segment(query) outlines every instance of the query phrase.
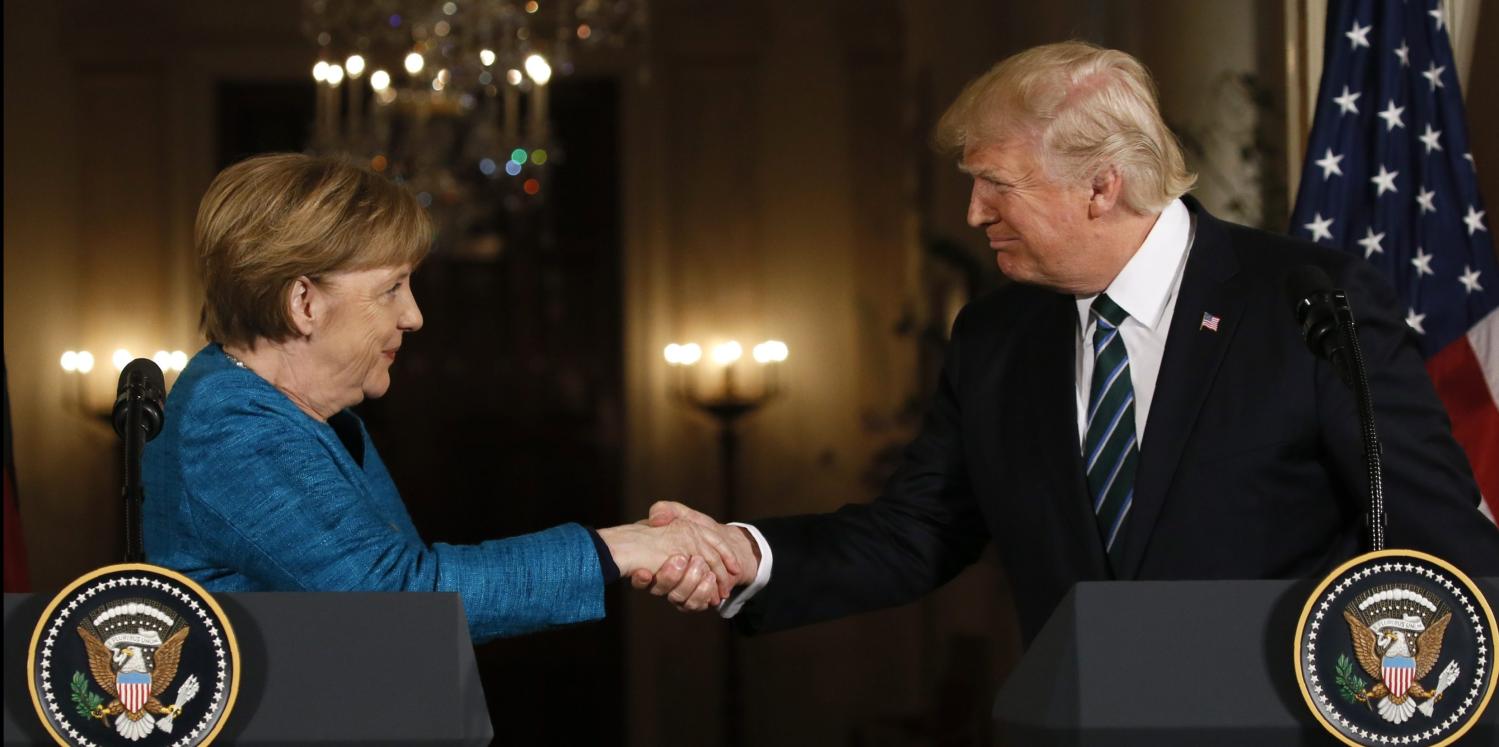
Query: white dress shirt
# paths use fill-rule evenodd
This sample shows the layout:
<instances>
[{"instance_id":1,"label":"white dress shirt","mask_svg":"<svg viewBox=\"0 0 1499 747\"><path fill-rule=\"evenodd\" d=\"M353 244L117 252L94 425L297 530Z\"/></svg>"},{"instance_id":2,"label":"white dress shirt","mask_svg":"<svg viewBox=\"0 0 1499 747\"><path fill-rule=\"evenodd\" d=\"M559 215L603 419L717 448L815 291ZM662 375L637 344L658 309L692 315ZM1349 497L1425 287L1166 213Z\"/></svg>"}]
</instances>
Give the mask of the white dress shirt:
<instances>
[{"instance_id":1,"label":"white dress shirt","mask_svg":"<svg viewBox=\"0 0 1499 747\"><path fill-rule=\"evenodd\" d=\"M1143 447L1146 424L1174 310L1174 302L1180 285L1191 238L1191 216L1180 199L1173 201L1161 214L1140 248L1103 292L1129 315L1119 328L1128 358L1131 381L1135 396L1136 442ZM1079 447L1083 448L1086 441L1086 422L1095 358L1092 351L1092 341L1097 324L1090 308L1097 294L1076 298L1079 325L1076 329L1076 392Z\"/></svg>"},{"instance_id":2,"label":"white dress shirt","mask_svg":"<svg viewBox=\"0 0 1499 747\"><path fill-rule=\"evenodd\" d=\"M1104 292L1130 316L1119 327L1129 361L1131 380L1135 395L1137 443L1144 444L1143 438L1178 293L1192 239L1192 217L1183 202L1177 198L1164 209L1141 246ZM1084 448L1086 419L1094 360L1091 341L1096 324L1089 309L1097 295L1076 298L1079 325L1075 328L1077 417L1080 449ZM759 531L750 525L736 524L749 530L759 547L761 558L759 572L751 584L735 593L719 609L721 617L732 618L750 598L768 583L773 559L771 548Z\"/></svg>"}]
</instances>

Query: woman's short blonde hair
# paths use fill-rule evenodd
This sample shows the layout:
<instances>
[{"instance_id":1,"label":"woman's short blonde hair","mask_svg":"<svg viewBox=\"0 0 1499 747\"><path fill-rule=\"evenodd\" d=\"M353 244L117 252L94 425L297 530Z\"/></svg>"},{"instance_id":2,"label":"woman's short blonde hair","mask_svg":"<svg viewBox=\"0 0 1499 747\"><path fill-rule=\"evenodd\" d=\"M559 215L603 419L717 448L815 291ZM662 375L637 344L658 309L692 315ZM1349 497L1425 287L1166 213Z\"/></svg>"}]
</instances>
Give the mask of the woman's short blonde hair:
<instances>
[{"instance_id":1,"label":"woman's short blonde hair","mask_svg":"<svg viewBox=\"0 0 1499 747\"><path fill-rule=\"evenodd\" d=\"M1122 200L1135 213L1157 213L1192 187L1197 177L1187 170L1180 145L1160 114L1155 84L1144 66L1130 54L1076 41L1038 46L1007 58L967 85L941 118L933 135L937 147L945 152L960 153L967 145L992 144L1014 137L1033 138L1041 147L1043 161L1052 177L1067 180L1090 179L1111 165L1124 176Z\"/></svg>"},{"instance_id":2,"label":"woman's short blonde hair","mask_svg":"<svg viewBox=\"0 0 1499 747\"><path fill-rule=\"evenodd\" d=\"M200 324L209 341L253 347L258 340L282 341L295 335L287 304L287 295L296 279L335 272L419 264L431 247L433 230L430 218L408 190L369 170L338 159L289 153L255 156L222 170L210 185L199 206L193 234L205 296Z\"/></svg>"}]
</instances>

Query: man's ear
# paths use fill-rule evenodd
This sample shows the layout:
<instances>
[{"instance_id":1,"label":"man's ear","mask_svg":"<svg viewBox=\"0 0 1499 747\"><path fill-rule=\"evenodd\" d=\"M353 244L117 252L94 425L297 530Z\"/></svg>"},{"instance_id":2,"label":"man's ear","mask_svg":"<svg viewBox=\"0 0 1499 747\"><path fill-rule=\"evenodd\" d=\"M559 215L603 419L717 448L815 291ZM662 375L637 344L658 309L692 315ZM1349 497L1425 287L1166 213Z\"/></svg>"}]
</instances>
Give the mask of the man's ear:
<instances>
[{"instance_id":1,"label":"man's ear","mask_svg":"<svg viewBox=\"0 0 1499 747\"><path fill-rule=\"evenodd\" d=\"M298 276L289 287L286 298L288 315L294 329L302 337L310 337L326 316L328 306L326 294L312 279L306 276Z\"/></svg>"},{"instance_id":2,"label":"man's ear","mask_svg":"<svg viewBox=\"0 0 1499 747\"><path fill-rule=\"evenodd\" d=\"M1110 165L1101 170L1093 177L1091 185L1091 194L1089 202L1089 218L1100 218L1113 210L1119 203L1122 194L1123 178L1117 167Z\"/></svg>"}]
</instances>

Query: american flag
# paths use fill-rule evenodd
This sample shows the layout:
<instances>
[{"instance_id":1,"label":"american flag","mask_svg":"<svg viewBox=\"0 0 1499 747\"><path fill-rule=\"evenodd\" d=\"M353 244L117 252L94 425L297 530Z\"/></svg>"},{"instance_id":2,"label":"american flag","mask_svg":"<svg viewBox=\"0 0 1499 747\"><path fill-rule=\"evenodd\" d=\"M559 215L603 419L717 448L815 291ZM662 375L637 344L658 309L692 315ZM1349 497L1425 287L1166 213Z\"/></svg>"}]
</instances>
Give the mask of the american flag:
<instances>
[{"instance_id":1,"label":"american flag","mask_svg":"<svg viewBox=\"0 0 1499 747\"><path fill-rule=\"evenodd\" d=\"M1477 184L1455 64L1439 0L1331 0L1328 10L1323 77L1291 229L1297 235L1357 254L1381 270L1398 292L1436 388L1452 419L1453 433L1466 452L1491 514L1499 514L1499 303L1499 263Z\"/></svg>"},{"instance_id":2,"label":"american flag","mask_svg":"<svg viewBox=\"0 0 1499 747\"><path fill-rule=\"evenodd\" d=\"M1206 329L1214 332L1218 331L1221 318L1210 313L1204 312L1200 325L1200 329Z\"/></svg>"}]
</instances>

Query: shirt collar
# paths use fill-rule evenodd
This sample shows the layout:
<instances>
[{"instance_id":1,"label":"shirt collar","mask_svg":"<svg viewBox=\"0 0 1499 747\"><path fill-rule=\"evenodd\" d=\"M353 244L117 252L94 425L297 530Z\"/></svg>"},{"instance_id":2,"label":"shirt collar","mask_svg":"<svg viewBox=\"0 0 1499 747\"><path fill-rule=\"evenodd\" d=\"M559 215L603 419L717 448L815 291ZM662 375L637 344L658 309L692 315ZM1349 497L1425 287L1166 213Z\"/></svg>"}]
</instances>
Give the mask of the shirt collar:
<instances>
[{"instance_id":1,"label":"shirt collar","mask_svg":"<svg viewBox=\"0 0 1499 747\"><path fill-rule=\"evenodd\" d=\"M1155 328L1172 298L1176 277L1189 246L1191 219L1185 204L1176 198L1162 212L1141 246L1104 292L1132 318L1148 328ZM1081 328L1086 329L1090 321L1090 308L1097 294L1076 298Z\"/></svg>"}]
</instances>

